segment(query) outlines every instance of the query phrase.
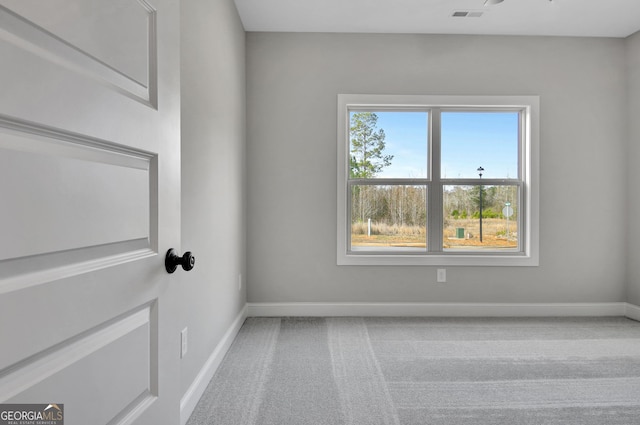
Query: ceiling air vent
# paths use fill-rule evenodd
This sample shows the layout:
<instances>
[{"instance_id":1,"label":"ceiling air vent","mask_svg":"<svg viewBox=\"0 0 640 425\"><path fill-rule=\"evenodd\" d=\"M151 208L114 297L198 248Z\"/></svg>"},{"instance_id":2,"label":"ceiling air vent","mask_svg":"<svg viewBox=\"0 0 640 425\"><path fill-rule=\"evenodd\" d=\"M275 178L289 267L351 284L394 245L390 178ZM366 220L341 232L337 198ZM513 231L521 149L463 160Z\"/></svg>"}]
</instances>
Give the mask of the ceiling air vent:
<instances>
[{"instance_id":1,"label":"ceiling air vent","mask_svg":"<svg viewBox=\"0 0 640 425\"><path fill-rule=\"evenodd\" d=\"M454 17L460 17L475 18L480 17L484 14L483 13L482 11L454 11L451 16Z\"/></svg>"}]
</instances>

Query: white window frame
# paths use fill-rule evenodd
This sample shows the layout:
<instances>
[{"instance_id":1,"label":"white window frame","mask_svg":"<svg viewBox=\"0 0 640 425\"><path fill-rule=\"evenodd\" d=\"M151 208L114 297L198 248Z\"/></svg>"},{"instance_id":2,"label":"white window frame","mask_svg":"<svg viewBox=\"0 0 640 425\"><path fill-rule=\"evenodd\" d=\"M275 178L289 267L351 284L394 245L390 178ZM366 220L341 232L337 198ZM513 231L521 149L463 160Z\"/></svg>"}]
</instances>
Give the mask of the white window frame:
<instances>
[{"instance_id":1,"label":"white window frame","mask_svg":"<svg viewBox=\"0 0 640 425\"><path fill-rule=\"evenodd\" d=\"M337 112L337 265L390 265L405 266L412 265L435 266L538 266L539 262L539 96L443 96L421 95L377 95L339 94ZM350 252L349 175L349 166L348 162L350 146L349 134L350 126L349 112L366 110L379 111L425 110L432 111L440 108L469 110L521 109L521 133L519 165L520 194L519 217L519 249L508 251L471 251L455 252L430 250L422 254L395 252ZM440 164L430 163L428 175L428 241L430 246L438 238L432 238L432 232L442 232L441 211L436 217L440 224L434 221L432 210L442 210L441 196L432 196L435 190L442 192L442 185L461 184L459 179L440 178ZM440 122L430 114L429 161L434 161L434 153L440 159L439 152L433 152L433 135L440 132ZM483 179L482 184L509 184L507 179ZM478 184L472 179L467 179L469 184ZM384 184L384 180L380 178L380 184Z\"/></svg>"}]
</instances>

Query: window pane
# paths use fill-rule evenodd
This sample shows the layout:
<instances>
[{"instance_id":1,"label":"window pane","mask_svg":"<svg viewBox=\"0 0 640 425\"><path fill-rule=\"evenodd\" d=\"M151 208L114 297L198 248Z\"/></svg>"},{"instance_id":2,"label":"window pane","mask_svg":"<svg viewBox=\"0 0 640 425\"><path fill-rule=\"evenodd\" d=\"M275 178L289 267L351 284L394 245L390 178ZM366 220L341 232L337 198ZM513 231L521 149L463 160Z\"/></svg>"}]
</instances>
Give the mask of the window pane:
<instances>
[{"instance_id":1,"label":"window pane","mask_svg":"<svg viewBox=\"0 0 640 425\"><path fill-rule=\"evenodd\" d=\"M351 251L426 251L426 186L397 185L351 185Z\"/></svg>"},{"instance_id":2,"label":"window pane","mask_svg":"<svg viewBox=\"0 0 640 425\"><path fill-rule=\"evenodd\" d=\"M390 112L381 111L375 112L360 112L350 111L350 132L349 136L350 144L350 178L427 178L428 126L428 113L412 111Z\"/></svg>"},{"instance_id":3,"label":"window pane","mask_svg":"<svg viewBox=\"0 0 640 425\"><path fill-rule=\"evenodd\" d=\"M484 167L483 178L518 178L519 112L443 112L441 116L441 152L442 156L441 167L441 178L479 178L477 168Z\"/></svg>"},{"instance_id":4,"label":"window pane","mask_svg":"<svg viewBox=\"0 0 640 425\"><path fill-rule=\"evenodd\" d=\"M519 223L518 216L519 207L518 202L518 186L474 186L448 185L443 188L443 249L448 250L501 250L507 248L518 248ZM480 217L480 196L482 192L482 221ZM482 222L482 233L479 229Z\"/></svg>"}]
</instances>

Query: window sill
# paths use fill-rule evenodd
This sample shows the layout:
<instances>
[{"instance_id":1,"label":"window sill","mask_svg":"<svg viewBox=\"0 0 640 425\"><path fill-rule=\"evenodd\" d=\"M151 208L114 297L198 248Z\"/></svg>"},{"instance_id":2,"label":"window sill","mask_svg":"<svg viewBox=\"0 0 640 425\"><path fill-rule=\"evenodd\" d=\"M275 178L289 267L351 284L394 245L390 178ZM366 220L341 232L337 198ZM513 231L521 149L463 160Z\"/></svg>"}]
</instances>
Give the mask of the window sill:
<instances>
[{"instance_id":1,"label":"window sill","mask_svg":"<svg viewBox=\"0 0 640 425\"><path fill-rule=\"evenodd\" d=\"M395 254L391 255L379 254L350 254L338 255L337 261L337 265L342 266L495 266L534 267L539 265L538 256L517 254L509 255L499 253L475 254L472 255L456 254L436 255L438 254L426 255L403 255Z\"/></svg>"}]
</instances>

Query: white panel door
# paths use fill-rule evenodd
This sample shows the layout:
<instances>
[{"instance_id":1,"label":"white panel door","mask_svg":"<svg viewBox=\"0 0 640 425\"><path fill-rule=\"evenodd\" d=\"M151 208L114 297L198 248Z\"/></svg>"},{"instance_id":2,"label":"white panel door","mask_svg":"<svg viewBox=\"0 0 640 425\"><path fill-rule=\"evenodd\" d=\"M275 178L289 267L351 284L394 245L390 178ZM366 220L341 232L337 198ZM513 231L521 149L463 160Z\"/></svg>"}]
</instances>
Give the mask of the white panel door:
<instances>
[{"instance_id":1,"label":"white panel door","mask_svg":"<svg viewBox=\"0 0 640 425\"><path fill-rule=\"evenodd\" d=\"M180 248L179 0L0 0L0 404L17 403L63 404L65 425L133 424L179 424L179 335L175 302L181 270L171 275L164 270L164 256L169 248Z\"/></svg>"}]
</instances>

